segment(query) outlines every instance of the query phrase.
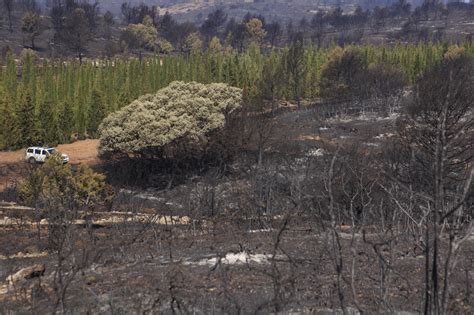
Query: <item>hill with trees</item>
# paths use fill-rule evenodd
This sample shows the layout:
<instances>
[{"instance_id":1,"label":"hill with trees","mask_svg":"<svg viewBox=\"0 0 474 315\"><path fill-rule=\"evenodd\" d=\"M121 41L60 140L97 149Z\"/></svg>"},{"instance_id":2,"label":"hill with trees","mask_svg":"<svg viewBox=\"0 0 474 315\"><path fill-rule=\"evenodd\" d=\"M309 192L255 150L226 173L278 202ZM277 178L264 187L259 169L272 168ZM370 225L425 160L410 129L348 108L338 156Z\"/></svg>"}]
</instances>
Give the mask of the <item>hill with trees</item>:
<instances>
[{"instance_id":1,"label":"hill with trees","mask_svg":"<svg viewBox=\"0 0 474 315\"><path fill-rule=\"evenodd\" d=\"M305 312L467 314L472 313L470 277L474 244L472 214L474 64L471 46L427 45L388 47L359 46L337 47L326 50L304 48L297 42L280 53L274 50L267 56L249 48L244 53L186 56L136 60L111 60L109 64L82 62L29 66L31 56L24 55L23 89L8 89L17 84L15 67L10 66L2 82L3 101L17 93L18 109L10 114L31 127L33 104L46 104L39 117L47 117L51 107L43 100L50 90L53 101L69 94L76 102L73 111L78 127L96 126L102 111L85 110L83 101L90 98L90 109L108 90L104 84L113 72L131 74L112 78L129 82L133 91L140 86L165 85L125 103L106 118L100 126L102 161L93 168L66 164L52 157L44 165L12 164L22 169L25 176L8 185L0 196L21 204L0 202L1 245L0 308L4 313L55 312L89 312L145 310L162 313L212 313ZM164 83L168 77L200 78L207 83L181 82ZM242 89L214 82L216 70ZM310 56L325 56L320 66L306 64ZM232 71L223 70L215 60L230 62ZM288 61L303 55L305 62ZM290 106L284 106L284 97L292 101ZM296 73L307 79L294 80ZM244 77L247 73L262 77Z\"/></svg>"},{"instance_id":2,"label":"hill with trees","mask_svg":"<svg viewBox=\"0 0 474 315\"><path fill-rule=\"evenodd\" d=\"M118 12L102 7L100 2L76 1L52 1L46 6L41 6L35 1L4 0L1 4L0 47L3 57L9 50L19 54L24 47L34 49L42 57L56 58L61 57L90 58L149 54L153 53L172 54L189 52L189 48L207 50L211 41L240 51L258 35L260 45L265 49L287 46L299 32L305 43L324 47L335 42L340 45L367 43L380 44L393 44L397 42L439 42L445 40L454 43L472 39L474 28L472 21L473 4L464 3L444 3L426 1L415 7L405 0L383 5L362 5L349 7L334 5L320 6L297 13L291 11L291 6L281 11L290 17L283 20L280 16L268 14L269 10L253 11L244 10L235 16L228 7L211 7L195 18L180 18L178 13L170 8L159 8L158 6L125 2L121 4Z\"/></svg>"},{"instance_id":3,"label":"hill with trees","mask_svg":"<svg viewBox=\"0 0 474 315\"><path fill-rule=\"evenodd\" d=\"M108 11L95 2L72 0L50 0L44 8L29 0L1 0L0 48L0 313L11 314L123 314L437 314L474 314L472 282L474 243L474 81L473 4L422 0L414 6L404 0L389 3L317 5L302 0L243 3L170 3L165 12L154 4L122 3L119 12ZM48 155L43 164L24 161L26 146L57 146L72 158L65 164L58 154ZM282 11L281 20L272 14Z\"/></svg>"}]
</instances>

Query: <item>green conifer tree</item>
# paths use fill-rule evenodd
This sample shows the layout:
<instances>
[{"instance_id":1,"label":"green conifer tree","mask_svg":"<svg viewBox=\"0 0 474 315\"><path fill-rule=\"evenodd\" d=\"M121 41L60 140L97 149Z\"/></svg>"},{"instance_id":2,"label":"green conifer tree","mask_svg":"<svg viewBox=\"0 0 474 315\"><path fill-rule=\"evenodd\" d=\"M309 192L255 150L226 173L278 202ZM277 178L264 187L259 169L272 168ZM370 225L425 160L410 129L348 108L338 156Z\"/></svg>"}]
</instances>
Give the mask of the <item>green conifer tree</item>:
<instances>
[{"instance_id":1,"label":"green conifer tree","mask_svg":"<svg viewBox=\"0 0 474 315\"><path fill-rule=\"evenodd\" d=\"M73 130L74 132L74 113L72 107L69 103L66 102L63 106L61 114L60 113L59 125L61 133L61 142L63 142L67 143L71 141Z\"/></svg>"},{"instance_id":2,"label":"green conifer tree","mask_svg":"<svg viewBox=\"0 0 474 315\"><path fill-rule=\"evenodd\" d=\"M10 99L6 95L3 88L0 88L0 149L7 149L7 150L15 148L16 144L18 140L16 125L16 120Z\"/></svg>"},{"instance_id":3,"label":"green conifer tree","mask_svg":"<svg viewBox=\"0 0 474 315\"><path fill-rule=\"evenodd\" d=\"M38 121L31 95L31 93L28 89L21 98L19 104L16 115L16 125L18 132L18 138L17 145L21 147L32 145L37 145L39 140Z\"/></svg>"},{"instance_id":4,"label":"green conifer tree","mask_svg":"<svg viewBox=\"0 0 474 315\"><path fill-rule=\"evenodd\" d=\"M16 104L16 97L18 81L17 76L17 70L14 57L12 53L8 53L7 58L7 66L5 75L5 79L3 80L5 88L5 93L7 97L9 97L10 101L14 104Z\"/></svg>"},{"instance_id":5,"label":"green conifer tree","mask_svg":"<svg viewBox=\"0 0 474 315\"><path fill-rule=\"evenodd\" d=\"M60 142L58 121L57 119L57 115L51 100L47 99L41 103L39 110L39 135L42 142L51 146L55 145Z\"/></svg>"},{"instance_id":6,"label":"green conifer tree","mask_svg":"<svg viewBox=\"0 0 474 315\"><path fill-rule=\"evenodd\" d=\"M95 89L92 91L91 102L89 109L87 132L88 132L89 136L94 137L94 138L98 136L97 132L100 124L105 117L107 113L106 107L105 105L103 96L99 90Z\"/></svg>"},{"instance_id":7,"label":"green conifer tree","mask_svg":"<svg viewBox=\"0 0 474 315\"><path fill-rule=\"evenodd\" d=\"M36 103L36 71L35 66L33 60L35 58L35 54L31 49L27 49L22 51L22 61L23 65L22 70L22 84L21 88L23 91L28 89L32 92L30 93L33 103Z\"/></svg>"},{"instance_id":8,"label":"green conifer tree","mask_svg":"<svg viewBox=\"0 0 474 315\"><path fill-rule=\"evenodd\" d=\"M88 97L87 95L89 90L88 88L87 75L85 67L81 67L79 74L79 78L77 81L76 94L75 103L76 101L75 124L79 139L80 138L84 138L87 129Z\"/></svg>"}]
</instances>

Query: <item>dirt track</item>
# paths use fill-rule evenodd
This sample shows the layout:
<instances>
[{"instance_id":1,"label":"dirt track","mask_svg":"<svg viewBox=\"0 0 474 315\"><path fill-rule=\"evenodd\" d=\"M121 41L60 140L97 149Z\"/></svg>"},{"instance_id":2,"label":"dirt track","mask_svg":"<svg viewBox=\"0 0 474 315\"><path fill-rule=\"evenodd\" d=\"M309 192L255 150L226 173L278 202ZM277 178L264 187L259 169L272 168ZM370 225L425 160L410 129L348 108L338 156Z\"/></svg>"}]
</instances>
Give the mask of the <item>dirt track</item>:
<instances>
[{"instance_id":1,"label":"dirt track","mask_svg":"<svg viewBox=\"0 0 474 315\"><path fill-rule=\"evenodd\" d=\"M94 165L99 163L98 155L97 152L98 140L83 140L68 144L64 144L57 147L60 152L70 155L70 164L76 165L79 164L83 164ZM18 178L22 176L22 171L26 164L24 160L25 149L9 152L0 152L0 192L4 186L6 186L12 177Z\"/></svg>"},{"instance_id":2,"label":"dirt track","mask_svg":"<svg viewBox=\"0 0 474 315\"><path fill-rule=\"evenodd\" d=\"M70 164L78 164L82 163L91 164L96 164L98 161L97 152L98 140L84 140L82 141L78 141L71 144L64 144L57 147L60 152L68 154L70 157ZM20 163L24 161L25 149L15 151L11 152L0 152L0 166L4 165Z\"/></svg>"}]
</instances>

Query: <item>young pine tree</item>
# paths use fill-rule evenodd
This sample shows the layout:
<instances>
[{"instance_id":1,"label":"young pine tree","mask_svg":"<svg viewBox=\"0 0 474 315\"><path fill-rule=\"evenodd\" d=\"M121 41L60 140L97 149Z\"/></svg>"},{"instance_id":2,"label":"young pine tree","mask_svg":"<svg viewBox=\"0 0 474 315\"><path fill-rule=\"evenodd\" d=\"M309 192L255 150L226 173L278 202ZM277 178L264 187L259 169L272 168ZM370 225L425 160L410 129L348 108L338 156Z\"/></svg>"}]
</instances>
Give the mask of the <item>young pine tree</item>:
<instances>
[{"instance_id":1,"label":"young pine tree","mask_svg":"<svg viewBox=\"0 0 474 315\"><path fill-rule=\"evenodd\" d=\"M53 105L51 100L44 100L40 106L39 113L39 124L40 126L39 131L40 131L39 135L43 144L47 144L51 146L59 143L60 141L59 132L59 128L56 113Z\"/></svg>"},{"instance_id":2,"label":"young pine tree","mask_svg":"<svg viewBox=\"0 0 474 315\"><path fill-rule=\"evenodd\" d=\"M3 89L0 89L0 149L13 149L16 145L18 138L16 131L16 118L12 106L10 99L6 97L6 93L3 92Z\"/></svg>"},{"instance_id":3,"label":"young pine tree","mask_svg":"<svg viewBox=\"0 0 474 315\"><path fill-rule=\"evenodd\" d=\"M286 56L286 66L288 74L290 79L293 96L299 109L301 107L302 87L303 87L306 68L305 65L305 56L304 39L301 33L296 33L293 37L291 45Z\"/></svg>"},{"instance_id":4,"label":"young pine tree","mask_svg":"<svg viewBox=\"0 0 474 315\"><path fill-rule=\"evenodd\" d=\"M72 137L74 122L74 113L72 107L69 103L66 102L63 107L62 111L60 115L59 123L59 127L61 136L61 142L66 143L70 142Z\"/></svg>"},{"instance_id":5,"label":"young pine tree","mask_svg":"<svg viewBox=\"0 0 474 315\"><path fill-rule=\"evenodd\" d=\"M88 102L88 95L87 76L86 72L83 68L79 73L80 78L77 83L77 91L75 96L76 100L76 104L75 121L76 128L79 138L83 138L87 130L87 114L88 110L87 106Z\"/></svg>"},{"instance_id":6,"label":"young pine tree","mask_svg":"<svg viewBox=\"0 0 474 315\"><path fill-rule=\"evenodd\" d=\"M28 90L20 100L16 115L17 117L16 122L18 133L18 138L17 145L21 147L38 144L39 137L38 124L38 120L36 114L34 105L29 91Z\"/></svg>"},{"instance_id":7,"label":"young pine tree","mask_svg":"<svg viewBox=\"0 0 474 315\"><path fill-rule=\"evenodd\" d=\"M118 99L117 97L116 103L113 108L116 109L120 109L125 106L130 104L130 103L132 99L129 94L128 89L124 88L119 94Z\"/></svg>"},{"instance_id":8,"label":"young pine tree","mask_svg":"<svg viewBox=\"0 0 474 315\"><path fill-rule=\"evenodd\" d=\"M17 72L17 68L15 62L15 60L13 54L9 53L8 54L6 60L6 69L5 76L3 80L3 82L5 89L5 93L10 99L13 103L16 99L17 87L18 83Z\"/></svg>"},{"instance_id":9,"label":"young pine tree","mask_svg":"<svg viewBox=\"0 0 474 315\"><path fill-rule=\"evenodd\" d=\"M30 93L33 103L36 103L36 71L34 63L35 54L32 50L28 49L23 49L21 56L22 61L22 65L21 80L22 78L21 90L28 90L32 92Z\"/></svg>"},{"instance_id":10,"label":"young pine tree","mask_svg":"<svg viewBox=\"0 0 474 315\"><path fill-rule=\"evenodd\" d=\"M89 108L89 116L87 129L88 135L94 138L98 136L97 132L100 124L107 114L106 107L102 93L98 89L94 89L91 96L91 104Z\"/></svg>"}]
</instances>

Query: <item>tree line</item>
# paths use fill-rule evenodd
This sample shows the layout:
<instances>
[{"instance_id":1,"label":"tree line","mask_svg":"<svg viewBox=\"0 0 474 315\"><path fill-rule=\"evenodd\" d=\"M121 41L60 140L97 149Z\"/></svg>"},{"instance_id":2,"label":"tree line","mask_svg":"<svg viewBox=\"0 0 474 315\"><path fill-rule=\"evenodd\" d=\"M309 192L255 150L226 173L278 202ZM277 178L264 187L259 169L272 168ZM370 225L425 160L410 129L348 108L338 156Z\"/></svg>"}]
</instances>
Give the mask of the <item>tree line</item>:
<instances>
[{"instance_id":1,"label":"tree line","mask_svg":"<svg viewBox=\"0 0 474 315\"><path fill-rule=\"evenodd\" d=\"M82 64L75 61L39 60L31 50L25 50L17 61L12 53L8 55L0 72L0 144L3 149L12 149L39 143L51 144L64 143L78 138L95 137L100 123L105 116L121 108L142 95L154 92L174 81L194 81L202 83L221 82L243 89L245 94L258 106L262 104L275 109L279 100L294 100L300 106L301 100L334 99L352 99L356 97L367 97L374 93L390 93L392 86L378 86L380 82L394 83L394 90L413 82L419 74L429 68L449 50L449 44L398 45L390 47L366 45L360 46L318 48L314 46L304 47L301 38L296 38L291 45L282 50L273 50L267 54L262 53L257 45L252 45L242 53L228 51L221 47L215 47L207 52L197 52L187 55L156 56L144 59L120 59L89 61ZM466 42L464 46L467 55L474 56L474 46ZM377 75L384 80L376 80Z\"/></svg>"}]
</instances>

